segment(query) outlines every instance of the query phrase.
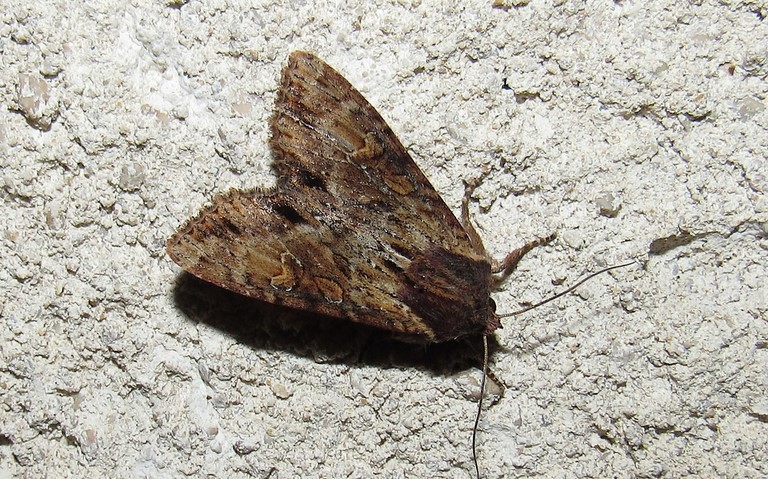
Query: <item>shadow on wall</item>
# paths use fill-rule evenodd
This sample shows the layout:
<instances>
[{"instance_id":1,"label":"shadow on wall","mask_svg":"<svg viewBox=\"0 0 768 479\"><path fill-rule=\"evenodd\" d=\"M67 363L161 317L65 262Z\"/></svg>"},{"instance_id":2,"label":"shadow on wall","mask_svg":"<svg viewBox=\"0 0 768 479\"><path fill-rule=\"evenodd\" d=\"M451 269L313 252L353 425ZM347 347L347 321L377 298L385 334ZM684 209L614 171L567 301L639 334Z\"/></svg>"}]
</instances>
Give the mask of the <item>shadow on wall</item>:
<instances>
[{"instance_id":1,"label":"shadow on wall","mask_svg":"<svg viewBox=\"0 0 768 479\"><path fill-rule=\"evenodd\" d=\"M384 368L416 368L440 375L448 375L474 368L482 368L482 341L480 337L466 337L457 341L435 344L418 344L399 341L392 333L356 323L258 301L229 291L201 280L187 273L181 273L174 288L174 302L190 321L203 322L235 338L238 342L254 349L284 351L297 356L311 358L319 363L338 362L350 365L366 365ZM491 339L492 350L499 346Z\"/></svg>"}]
</instances>

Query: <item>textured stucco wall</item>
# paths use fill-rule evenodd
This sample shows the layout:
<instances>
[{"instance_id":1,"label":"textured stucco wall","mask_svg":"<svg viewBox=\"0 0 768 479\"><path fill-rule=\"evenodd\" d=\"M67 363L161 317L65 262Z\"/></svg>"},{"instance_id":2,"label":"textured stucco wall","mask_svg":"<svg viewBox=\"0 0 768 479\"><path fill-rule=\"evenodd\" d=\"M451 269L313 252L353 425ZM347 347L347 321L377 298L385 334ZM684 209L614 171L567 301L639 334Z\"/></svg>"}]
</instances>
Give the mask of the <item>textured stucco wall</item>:
<instances>
[{"instance_id":1,"label":"textured stucco wall","mask_svg":"<svg viewBox=\"0 0 768 479\"><path fill-rule=\"evenodd\" d=\"M636 258L639 265L596 278L565 299L505 322L492 355L492 369L507 389L501 397L492 391L480 423L479 456L484 477L765 477L768 473L768 267L768 134L765 8L754 2L648 2L402 1L375 7L368 2L289 2L161 1L23 2L0 0L0 422L0 477L442 477L471 478L470 434L477 398L479 341L424 349L392 342L374 331L258 305L184 277L164 253L164 240L217 191L271 185L267 123L284 59L294 49L312 50L342 72L381 112L451 207L458 211L462 180L490 171L471 208L487 247L495 256L555 230L560 239L531 253L495 298L500 311L510 311L559 291L590 270Z\"/></svg>"}]
</instances>

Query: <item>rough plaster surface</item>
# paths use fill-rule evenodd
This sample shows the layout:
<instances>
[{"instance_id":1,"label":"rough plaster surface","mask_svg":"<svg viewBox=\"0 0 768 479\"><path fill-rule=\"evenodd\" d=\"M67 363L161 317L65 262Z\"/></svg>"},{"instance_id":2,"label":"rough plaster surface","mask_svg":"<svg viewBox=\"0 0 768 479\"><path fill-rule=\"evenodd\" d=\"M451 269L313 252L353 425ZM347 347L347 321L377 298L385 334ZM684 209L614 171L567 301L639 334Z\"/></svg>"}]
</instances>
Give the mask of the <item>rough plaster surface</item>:
<instances>
[{"instance_id":1,"label":"rough plaster surface","mask_svg":"<svg viewBox=\"0 0 768 479\"><path fill-rule=\"evenodd\" d=\"M489 171L472 207L489 250L498 256L532 238L558 230L561 239L530 254L496 298L500 311L511 311L557 292L590 270L635 258L638 265L593 279L575 294L507 322L497 334L491 365L506 392L492 391L480 423L479 456L484 477L766 477L768 473L768 267L768 147L766 7L759 2L404 1L373 8L369 2L289 2L161 1L25 2L0 0L0 319L0 477L348 477L472 477L470 434L477 399L479 340L424 349L392 342L374 331L255 304L183 276L164 253L164 239L218 191L271 184L266 125L284 58L294 49L312 50L340 70L380 110L452 208L458 208L462 181Z\"/></svg>"}]
</instances>

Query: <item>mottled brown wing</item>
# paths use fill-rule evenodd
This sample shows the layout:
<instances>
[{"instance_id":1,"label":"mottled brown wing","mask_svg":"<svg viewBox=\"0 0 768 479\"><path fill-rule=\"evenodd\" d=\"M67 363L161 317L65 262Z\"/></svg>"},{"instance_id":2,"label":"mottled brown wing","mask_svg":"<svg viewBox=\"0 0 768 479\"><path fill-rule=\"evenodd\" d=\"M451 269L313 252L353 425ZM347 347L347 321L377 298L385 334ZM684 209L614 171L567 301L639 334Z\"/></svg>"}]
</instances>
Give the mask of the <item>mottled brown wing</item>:
<instances>
[{"instance_id":1,"label":"mottled brown wing","mask_svg":"<svg viewBox=\"0 0 768 479\"><path fill-rule=\"evenodd\" d=\"M398 234L408 231L408 246L420 251L431 241L462 254L473 255L472 247L462 226L415 163L382 117L352 85L334 69L315 56L305 52L293 52L284 70L271 124L271 146L275 156L275 165L278 175L278 188L308 189L344 200L341 206L345 217L356 224L369 223L381 213L386 215L385 221L376 218L373 227L379 226L397 230Z\"/></svg>"},{"instance_id":2,"label":"mottled brown wing","mask_svg":"<svg viewBox=\"0 0 768 479\"><path fill-rule=\"evenodd\" d=\"M294 52L285 68L271 124L273 149L278 180L275 190L246 192L235 190L215 198L213 204L181 228L168 242L168 254L187 271L207 281L257 299L356 321L436 342L495 329L489 303L490 264L481 248L474 249L465 231L375 109L337 72L310 53Z\"/></svg>"}]
</instances>

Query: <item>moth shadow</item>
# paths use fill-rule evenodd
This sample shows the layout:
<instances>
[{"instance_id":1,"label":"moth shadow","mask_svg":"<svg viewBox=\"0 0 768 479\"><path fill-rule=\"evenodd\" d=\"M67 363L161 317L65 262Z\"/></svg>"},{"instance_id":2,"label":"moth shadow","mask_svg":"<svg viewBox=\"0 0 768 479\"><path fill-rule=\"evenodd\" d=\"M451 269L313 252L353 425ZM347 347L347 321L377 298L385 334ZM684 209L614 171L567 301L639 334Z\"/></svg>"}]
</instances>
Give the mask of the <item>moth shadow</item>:
<instances>
[{"instance_id":1,"label":"moth shadow","mask_svg":"<svg viewBox=\"0 0 768 479\"><path fill-rule=\"evenodd\" d=\"M480 337L471 337L449 342L432 344L402 342L392 333L361 324L263 302L237 294L201 280L188 273L182 273L177 280L174 290L174 302L190 321L199 321L230 335L242 344L254 349L286 352L301 357L310 358L319 363L343 363L351 366L366 365L384 368L417 368L438 375L447 375L482 366L482 342Z\"/></svg>"}]
</instances>

